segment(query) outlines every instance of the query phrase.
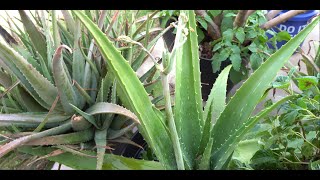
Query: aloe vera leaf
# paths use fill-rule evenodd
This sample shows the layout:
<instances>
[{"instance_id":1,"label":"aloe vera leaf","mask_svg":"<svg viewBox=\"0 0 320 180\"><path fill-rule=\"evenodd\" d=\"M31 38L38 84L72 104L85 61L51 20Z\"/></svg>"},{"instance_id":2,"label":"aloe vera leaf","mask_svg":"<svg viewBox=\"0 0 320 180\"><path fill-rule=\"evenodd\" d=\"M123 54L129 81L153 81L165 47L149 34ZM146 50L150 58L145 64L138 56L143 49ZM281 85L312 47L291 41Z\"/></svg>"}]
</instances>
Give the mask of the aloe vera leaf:
<instances>
[{"instance_id":1,"label":"aloe vera leaf","mask_svg":"<svg viewBox=\"0 0 320 180\"><path fill-rule=\"evenodd\" d=\"M58 102L59 98L59 96L57 96L51 107L48 112L46 116L43 120L39 125L33 132L38 132L42 130L42 129L48 121L49 116L51 115L55 108Z\"/></svg>"},{"instance_id":2,"label":"aloe vera leaf","mask_svg":"<svg viewBox=\"0 0 320 180\"><path fill-rule=\"evenodd\" d=\"M306 28L289 41L263 63L243 84L240 88L230 100L225 109L221 114L212 130L211 137L214 139L212 152L215 152L227 141L229 136L235 134L237 129L239 129L243 123L246 123L250 115L268 87L278 72L294 52L295 50L306 37L319 22L319 16L313 22L309 24ZM211 168L215 168L219 159L219 156L212 156L211 161Z\"/></svg>"},{"instance_id":3,"label":"aloe vera leaf","mask_svg":"<svg viewBox=\"0 0 320 180\"><path fill-rule=\"evenodd\" d=\"M136 123L140 124L140 122L136 115L129 110L123 107L116 104L108 103L104 102L100 102L95 104L88 109L87 108L86 113L90 114L91 115L103 114L108 113L118 114L129 117L130 118L136 122Z\"/></svg>"},{"instance_id":4,"label":"aloe vera leaf","mask_svg":"<svg viewBox=\"0 0 320 180\"><path fill-rule=\"evenodd\" d=\"M280 100L271 106L270 106L262 111L257 115L251 118L244 123L237 129L236 128L235 133L229 135L225 143L214 151L212 151L211 165L211 169L220 169L222 168L229 157L233 152L236 146L241 140L246 133L247 132L257 123L263 118L280 105L285 102L289 100L297 97L297 95L292 95L284 98Z\"/></svg>"},{"instance_id":5,"label":"aloe vera leaf","mask_svg":"<svg viewBox=\"0 0 320 180\"><path fill-rule=\"evenodd\" d=\"M61 33L66 39L68 41L63 43L67 43L68 46L73 44L74 40L73 36L69 33L64 25L59 21L57 21L57 26L58 24L60 31L61 29Z\"/></svg>"},{"instance_id":6,"label":"aloe vera leaf","mask_svg":"<svg viewBox=\"0 0 320 180\"><path fill-rule=\"evenodd\" d=\"M109 24L106 31L105 32L106 35L109 35L112 28L113 31L113 26L118 17L119 13L119 10L117 10L114 14L110 22L109 23ZM107 20L108 22L108 17Z\"/></svg>"},{"instance_id":7,"label":"aloe vera leaf","mask_svg":"<svg viewBox=\"0 0 320 180\"><path fill-rule=\"evenodd\" d=\"M113 130L109 128L108 131L108 136L107 134L108 139L115 139L120 137L131 130L135 127L137 126L135 125L137 124L133 123L131 124L126 127L119 130Z\"/></svg>"},{"instance_id":8,"label":"aloe vera leaf","mask_svg":"<svg viewBox=\"0 0 320 180\"><path fill-rule=\"evenodd\" d=\"M122 102L126 102L125 105L131 108L141 121L141 127L145 134L144 138L145 137L148 143L153 149L157 157L160 161L163 166L167 169L176 169L176 164L174 160L174 155L171 141L169 135L161 121L162 121L163 117L159 116L159 113L156 113L157 110L153 107L145 90L135 73L131 68L126 60L122 57L120 53L112 44L109 40L91 20L87 17L80 11L74 11L74 13L82 22L88 29L91 34L93 35L100 50L102 55L107 62L111 70L116 78L119 85L117 89L122 89L119 91L123 91L125 95L120 97Z\"/></svg>"},{"instance_id":9,"label":"aloe vera leaf","mask_svg":"<svg viewBox=\"0 0 320 180\"><path fill-rule=\"evenodd\" d=\"M93 62L86 56L84 50L78 46L80 51L86 62L87 63L91 66L90 67L93 71L96 77L99 77L99 72L97 68ZM80 44L79 40L78 43L79 44ZM83 83L84 85L84 82Z\"/></svg>"},{"instance_id":10,"label":"aloe vera leaf","mask_svg":"<svg viewBox=\"0 0 320 180\"><path fill-rule=\"evenodd\" d=\"M212 148L213 140L211 137L208 141L208 144L205 149L203 153L199 164L199 168L197 169L202 170L209 170L210 168L210 162L211 152Z\"/></svg>"},{"instance_id":11,"label":"aloe vera leaf","mask_svg":"<svg viewBox=\"0 0 320 180\"><path fill-rule=\"evenodd\" d=\"M19 113L15 114L0 114L0 123L4 122L9 123L26 123L24 124L33 123L41 123L45 117L46 117L47 113ZM53 113L48 119L48 123L58 122L62 122L70 118L70 116L63 115L61 114Z\"/></svg>"},{"instance_id":12,"label":"aloe vera leaf","mask_svg":"<svg viewBox=\"0 0 320 180\"><path fill-rule=\"evenodd\" d=\"M54 146L66 152L69 152L75 155L83 156L85 157L96 158L96 156L89 155L76 150L67 146L63 145L56 145L58 146Z\"/></svg>"},{"instance_id":13,"label":"aloe vera leaf","mask_svg":"<svg viewBox=\"0 0 320 180\"><path fill-rule=\"evenodd\" d=\"M66 22L66 25L70 32L73 34L75 31L76 24L72 17L72 16L68 10L61 10L62 15L63 14L65 22Z\"/></svg>"},{"instance_id":14,"label":"aloe vera leaf","mask_svg":"<svg viewBox=\"0 0 320 180\"><path fill-rule=\"evenodd\" d=\"M132 39L136 39L135 38L143 28L146 24L147 22L145 19L135 31L132 35ZM149 15L148 13L147 18L151 19L160 11L157 11L153 12L153 13Z\"/></svg>"},{"instance_id":15,"label":"aloe vera leaf","mask_svg":"<svg viewBox=\"0 0 320 180\"><path fill-rule=\"evenodd\" d=\"M30 64L19 54L6 44L0 41L0 65L5 66L6 70L11 71L21 82L24 86L37 101L43 106L48 109L49 109L54 100L58 93L57 88L52 84L44 77ZM58 110L60 105L58 103Z\"/></svg>"},{"instance_id":16,"label":"aloe vera leaf","mask_svg":"<svg viewBox=\"0 0 320 180\"><path fill-rule=\"evenodd\" d=\"M86 59L90 60L89 61L85 64L84 77L84 82L83 87L87 88L96 89L97 85L97 79L93 78L92 77L92 70L90 67L91 64L89 63L88 62L90 62L92 58L92 55L96 53L97 47L95 47L95 44L94 39L91 39L91 42L89 47L88 54ZM103 21L105 20L106 16L106 10L102 11L101 15L98 20L98 27L100 30L103 26ZM96 91L91 91L90 94L90 95L93 99L96 95Z\"/></svg>"},{"instance_id":17,"label":"aloe vera leaf","mask_svg":"<svg viewBox=\"0 0 320 180\"><path fill-rule=\"evenodd\" d=\"M40 18L38 18L36 17L36 13L35 11L34 15L30 9L29 12L31 15L34 21L36 22L37 26L42 27L42 22L41 24ZM38 15L38 17L39 17L39 16Z\"/></svg>"},{"instance_id":18,"label":"aloe vera leaf","mask_svg":"<svg viewBox=\"0 0 320 180\"><path fill-rule=\"evenodd\" d=\"M163 169L161 164L159 162L153 161L139 160L131 158L128 158L111 154L105 154L103 165L102 169L107 170L107 169L112 170L159 170ZM80 170L92 170L96 168L96 159L72 154L72 153L67 152L57 156L49 157L46 159L60 163L72 168ZM37 148L25 146L26 147L20 147L18 150L25 153L39 156L43 156L48 154L57 149L56 148L48 147L37 147ZM92 156L96 155L93 151L79 151Z\"/></svg>"},{"instance_id":19,"label":"aloe vera leaf","mask_svg":"<svg viewBox=\"0 0 320 180\"><path fill-rule=\"evenodd\" d=\"M73 81L74 84L80 94L85 100L89 105L95 104L94 103L94 102L86 91L75 81Z\"/></svg>"},{"instance_id":20,"label":"aloe vera leaf","mask_svg":"<svg viewBox=\"0 0 320 180\"><path fill-rule=\"evenodd\" d=\"M107 135L108 129L106 128L107 129L99 130L97 129L95 132L95 137L94 137L97 148L97 163L96 170L101 170L103 165L103 163L105 152L106 147L107 143Z\"/></svg>"},{"instance_id":21,"label":"aloe vera leaf","mask_svg":"<svg viewBox=\"0 0 320 180\"><path fill-rule=\"evenodd\" d=\"M29 36L36 50L37 50L44 60L46 64L48 64L47 57L47 44L44 35L40 32L27 15L24 10L19 10L19 15L20 13L21 20L25 28L25 29Z\"/></svg>"},{"instance_id":22,"label":"aloe vera leaf","mask_svg":"<svg viewBox=\"0 0 320 180\"><path fill-rule=\"evenodd\" d=\"M148 54L144 51L142 51L137 58L133 61L132 66L133 70L135 71L140 67L142 63L148 56L145 56ZM152 51L151 50L155 45L159 39L160 38L174 26L169 26L160 33L150 42L148 44L146 48L148 51Z\"/></svg>"},{"instance_id":23,"label":"aloe vera leaf","mask_svg":"<svg viewBox=\"0 0 320 180\"><path fill-rule=\"evenodd\" d=\"M41 12L41 20L43 23L43 28L46 40L47 46L47 58L48 62L47 67L50 71L49 72L52 77L52 59L54 52L55 49L54 46L53 38L52 38L50 26L49 27L48 22L45 17L44 13L45 13L43 9Z\"/></svg>"},{"instance_id":24,"label":"aloe vera leaf","mask_svg":"<svg viewBox=\"0 0 320 180\"><path fill-rule=\"evenodd\" d=\"M38 52L35 53L38 55L39 59L40 67L41 71L40 71L43 76L48 80L51 82L49 83L53 83L53 80L51 76L50 72L53 72L51 71L49 72L48 68L44 61L44 59L40 56L39 56Z\"/></svg>"},{"instance_id":25,"label":"aloe vera leaf","mask_svg":"<svg viewBox=\"0 0 320 180\"><path fill-rule=\"evenodd\" d=\"M66 123L60 126L50 129L34 134L22 137L14 140L0 147L0 158L7 154L9 152L18 147L23 145L29 141L47 136L59 134L63 133L71 129L71 123L69 122Z\"/></svg>"},{"instance_id":26,"label":"aloe vera leaf","mask_svg":"<svg viewBox=\"0 0 320 180\"><path fill-rule=\"evenodd\" d=\"M15 98L19 103L21 106L25 107L25 109L29 112L43 112L48 111L40 105L33 97L29 95L25 89L19 86L18 85L17 89L14 89L12 93Z\"/></svg>"},{"instance_id":27,"label":"aloe vera leaf","mask_svg":"<svg viewBox=\"0 0 320 180\"><path fill-rule=\"evenodd\" d=\"M71 114L74 113L74 109L69 105L69 103L73 104L77 106L78 104L77 97L75 92L71 83L71 79L66 74L70 72L66 72L63 66L63 62L61 54L62 52L62 48L68 48L68 47L64 45L60 45L57 49L54 55L53 60L53 66L52 64L53 70L53 75L58 92L59 93L60 101L62 105L64 110L67 114Z\"/></svg>"},{"instance_id":28,"label":"aloe vera leaf","mask_svg":"<svg viewBox=\"0 0 320 180\"><path fill-rule=\"evenodd\" d=\"M52 15L51 13L52 19L52 25L53 37L54 45L54 49L56 49L60 46L61 42L61 41L58 28L57 25L58 27L57 22L57 12L56 10L52 10Z\"/></svg>"},{"instance_id":29,"label":"aloe vera leaf","mask_svg":"<svg viewBox=\"0 0 320 180\"><path fill-rule=\"evenodd\" d=\"M37 61L27 50L20 46L13 46L13 48L23 56L28 62L40 72L41 71L41 67L39 63Z\"/></svg>"},{"instance_id":30,"label":"aloe vera leaf","mask_svg":"<svg viewBox=\"0 0 320 180\"><path fill-rule=\"evenodd\" d=\"M142 31L144 32L139 33L135 39L134 40L138 42L139 42L146 38L147 36L147 31ZM149 35L156 34L156 32L160 31L160 32L164 29L157 27L155 28L151 28L148 33Z\"/></svg>"},{"instance_id":31,"label":"aloe vera leaf","mask_svg":"<svg viewBox=\"0 0 320 180\"><path fill-rule=\"evenodd\" d=\"M212 88L204 109L203 115L205 121L202 136L199 152L198 154L202 154L209 140L211 130L216 121L221 113L224 109L226 104L226 90L228 77L230 70L232 66L230 65L224 69L219 75L214 84Z\"/></svg>"},{"instance_id":32,"label":"aloe vera leaf","mask_svg":"<svg viewBox=\"0 0 320 180\"><path fill-rule=\"evenodd\" d=\"M25 128L34 129L39 126L40 123L22 123L8 122L10 123L6 122L0 122L0 127L12 127L12 125L17 126L15 127L20 127ZM67 121L61 121L63 122L58 122L46 123L44 127L47 129L56 127L61 125ZM8 109L9 113L21 113L21 111L17 112L15 109L9 108ZM1 104L0 106L0 113L1 111Z\"/></svg>"},{"instance_id":33,"label":"aloe vera leaf","mask_svg":"<svg viewBox=\"0 0 320 180\"><path fill-rule=\"evenodd\" d=\"M90 70L91 84L90 89L92 90L88 93L90 93L90 97L93 99L96 99L97 92L96 90L98 86L98 77L95 76L94 72Z\"/></svg>"},{"instance_id":34,"label":"aloe vera leaf","mask_svg":"<svg viewBox=\"0 0 320 180\"><path fill-rule=\"evenodd\" d=\"M23 145L40 146L54 145L73 144L78 144L82 142L86 142L92 140L94 136L94 129L92 128L90 128L85 130L71 133L45 137L29 141Z\"/></svg>"},{"instance_id":35,"label":"aloe vera leaf","mask_svg":"<svg viewBox=\"0 0 320 180\"><path fill-rule=\"evenodd\" d=\"M189 32L187 37L187 41L181 47L177 49L176 60L176 77L175 108L174 106L176 128L179 136L182 152L184 158L186 163L190 169L194 167L195 163L196 155L199 149L203 126L202 105L200 78L199 56L198 47L198 43L196 31L196 25L195 16L193 11L185 11L180 13L178 27L187 19L180 19L183 18L187 18L189 22L185 25ZM182 30L177 29L177 33L175 43L175 47L182 42Z\"/></svg>"},{"instance_id":36,"label":"aloe vera leaf","mask_svg":"<svg viewBox=\"0 0 320 180\"><path fill-rule=\"evenodd\" d=\"M110 113L108 114L104 114L100 116L100 120L102 124L102 128L109 128L110 124L111 124L113 119L114 119L115 114L114 113ZM116 92L117 87L116 84L116 80L113 80L113 83L110 98L110 103L115 104L117 104L118 99L117 94L117 90Z\"/></svg>"},{"instance_id":37,"label":"aloe vera leaf","mask_svg":"<svg viewBox=\"0 0 320 180\"><path fill-rule=\"evenodd\" d=\"M108 97L111 85L112 87L112 85L113 80L112 82L113 76L112 78L109 71L106 75L101 81L99 92L98 91L96 102L106 102L108 101Z\"/></svg>"},{"instance_id":38,"label":"aloe vera leaf","mask_svg":"<svg viewBox=\"0 0 320 180\"><path fill-rule=\"evenodd\" d=\"M79 42L81 35L81 30L80 21L78 20L75 21L74 32L74 47L73 45L74 50L73 54L72 71L73 69L72 76L74 80L76 80L81 86L83 83L83 75L81 74L85 73L83 71L85 66L85 62L84 57L81 52L81 47L79 46Z\"/></svg>"}]
</instances>

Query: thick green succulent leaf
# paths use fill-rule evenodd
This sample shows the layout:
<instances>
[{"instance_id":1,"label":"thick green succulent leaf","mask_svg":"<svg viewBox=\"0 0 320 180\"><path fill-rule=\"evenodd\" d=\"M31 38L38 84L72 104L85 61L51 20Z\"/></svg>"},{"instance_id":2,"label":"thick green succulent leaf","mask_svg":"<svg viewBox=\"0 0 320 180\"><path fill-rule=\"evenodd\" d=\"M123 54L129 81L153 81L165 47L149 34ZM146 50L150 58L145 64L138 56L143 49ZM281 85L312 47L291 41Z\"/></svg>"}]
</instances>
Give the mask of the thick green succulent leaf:
<instances>
[{"instance_id":1,"label":"thick green succulent leaf","mask_svg":"<svg viewBox=\"0 0 320 180\"><path fill-rule=\"evenodd\" d=\"M96 168L97 170L101 170L103 165L103 161L104 159L105 153L107 142L107 128L100 130L96 129L94 138L97 148L97 164Z\"/></svg>"},{"instance_id":2,"label":"thick green succulent leaf","mask_svg":"<svg viewBox=\"0 0 320 180\"><path fill-rule=\"evenodd\" d=\"M45 137L33 140L26 143L25 145L39 146L56 145L74 144L78 144L84 142L86 142L93 139L94 135L94 129L92 128L90 128L83 131L81 131L65 134L58 135Z\"/></svg>"},{"instance_id":3,"label":"thick green succulent leaf","mask_svg":"<svg viewBox=\"0 0 320 180\"><path fill-rule=\"evenodd\" d=\"M119 156L111 154L105 154L102 169L107 170L159 170L163 169L161 164L158 162L141 160ZM60 163L72 168L80 170L94 170L96 167L96 159L94 158L87 157L75 155L71 153L67 152L60 155L49 157L46 159ZM28 146L19 148L19 151L30 154L39 156L43 156L48 154L57 149L48 147L26 147ZM80 152L93 156L97 155L93 151L82 151Z\"/></svg>"},{"instance_id":4,"label":"thick green succulent leaf","mask_svg":"<svg viewBox=\"0 0 320 180\"><path fill-rule=\"evenodd\" d=\"M141 123L140 122L136 115L129 110L123 107L116 104L110 103L100 102L95 104L88 109L87 108L86 113L90 114L91 115L103 114L108 113L119 114L125 116L132 119L133 120L137 123Z\"/></svg>"},{"instance_id":5,"label":"thick green succulent leaf","mask_svg":"<svg viewBox=\"0 0 320 180\"><path fill-rule=\"evenodd\" d=\"M229 73L232 66L230 65L224 69L219 75L214 84L212 88L209 96L205 106L203 114L204 118L204 125L199 153L197 154L202 154L209 140L211 130L213 126L216 122L221 113L224 109L226 105L226 94L227 82Z\"/></svg>"},{"instance_id":6,"label":"thick green succulent leaf","mask_svg":"<svg viewBox=\"0 0 320 180\"><path fill-rule=\"evenodd\" d=\"M74 24L76 24L72 17L72 16L68 10L61 10L62 15L63 14L65 22L66 22L66 25L69 30L72 34L75 32L76 25Z\"/></svg>"},{"instance_id":7,"label":"thick green succulent leaf","mask_svg":"<svg viewBox=\"0 0 320 180\"><path fill-rule=\"evenodd\" d=\"M211 152L212 148L213 140L211 137L208 142L208 144L205 149L203 154L202 155L201 160L199 164L199 170L209 170L210 168L210 164Z\"/></svg>"},{"instance_id":8,"label":"thick green succulent leaf","mask_svg":"<svg viewBox=\"0 0 320 180\"><path fill-rule=\"evenodd\" d=\"M72 71L73 69L72 76L74 80L76 80L81 86L83 83L83 76L85 64L85 60L81 52L81 50L79 44L80 44L79 42L81 35L81 30L80 21L78 20L76 20L74 28L75 28L74 35L74 47L73 45L74 50L73 54Z\"/></svg>"},{"instance_id":9,"label":"thick green succulent leaf","mask_svg":"<svg viewBox=\"0 0 320 180\"><path fill-rule=\"evenodd\" d=\"M0 114L0 123L4 122L11 123L26 123L24 124L32 123L36 123L36 124L40 123L44 120L47 115L47 113L19 113L15 114ZM70 116L68 116L60 114L52 113L49 117L47 122L49 123L58 122L62 122L68 119L70 119Z\"/></svg>"},{"instance_id":10,"label":"thick green succulent leaf","mask_svg":"<svg viewBox=\"0 0 320 180\"><path fill-rule=\"evenodd\" d=\"M68 104L70 103L77 106L78 105L78 101L75 90L73 88L71 81L71 79L69 79L68 74L70 72L65 71L65 69L63 65L64 63L61 56L62 52L62 48L68 48L68 47L64 45L60 45L57 49L54 55L53 60L53 66L52 64L53 70L53 75L58 91L60 97L60 101L62 105L64 110L67 114L71 114L74 113L74 109Z\"/></svg>"},{"instance_id":11,"label":"thick green succulent leaf","mask_svg":"<svg viewBox=\"0 0 320 180\"><path fill-rule=\"evenodd\" d=\"M189 168L194 168L196 155L199 149L200 143L199 139L201 139L203 127L202 104L200 78L199 56L198 47L198 43L196 31L196 26L195 15L193 11L185 11L180 13L178 27L182 22L188 20L186 27L189 31L186 42L181 47L177 49L176 60L176 79L175 102L174 113L176 126L181 146L183 156ZM176 34L175 46L181 43L183 34ZM181 20L180 18L186 18ZM179 32L179 29L176 31Z\"/></svg>"},{"instance_id":12,"label":"thick green succulent leaf","mask_svg":"<svg viewBox=\"0 0 320 180\"><path fill-rule=\"evenodd\" d=\"M21 82L21 83L37 101L37 102L46 108L49 109L54 101L58 93L56 87L42 75L29 63L20 54L15 51L5 43L2 41L0 41L0 65L10 72L12 72ZM56 109L61 110L61 106L59 103Z\"/></svg>"},{"instance_id":13,"label":"thick green succulent leaf","mask_svg":"<svg viewBox=\"0 0 320 180\"><path fill-rule=\"evenodd\" d=\"M46 112L47 110L42 107L33 97L29 95L25 89L19 86L18 87L12 90L13 97L15 97L15 98L19 104L25 108L28 112Z\"/></svg>"},{"instance_id":14,"label":"thick green succulent leaf","mask_svg":"<svg viewBox=\"0 0 320 180\"><path fill-rule=\"evenodd\" d=\"M112 85L113 79L112 81L113 77L112 78L109 71L106 75L101 81L99 92L98 91L96 102L107 102L108 100L108 99L110 88Z\"/></svg>"},{"instance_id":15,"label":"thick green succulent leaf","mask_svg":"<svg viewBox=\"0 0 320 180\"><path fill-rule=\"evenodd\" d=\"M226 158L222 158L222 154L216 152L223 147L229 147L229 144L225 145L228 140L232 141L230 143L237 142L241 141L237 139L232 140L228 137L236 135L238 130L242 125L247 123L250 116L255 107L264 93L279 71L294 52L295 50L300 44L319 22L319 17L318 17L297 35L283 46L276 52L257 69L248 79L235 94L231 99L222 113L218 119L215 125L212 130L212 138L214 139L212 152L213 152L211 160L211 168L214 169L216 168L226 160ZM224 157L228 157L228 153L232 153L232 151L223 151Z\"/></svg>"},{"instance_id":16,"label":"thick green succulent leaf","mask_svg":"<svg viewBox=\"0 0 320 180\"><path fill-rule=\"evenodd\" d=\"M133 71L128 63L101 30L85 15L80 11L73 11L75 15L79 18L93 36L99 49L100 49L102 55L106 61L112 72L117 80L118 86L126 95L120 97L122 102L126 102L124 106L132 108L131 110L137 115L140 120L142 130L144 131L147 142L154 151L157 157L163 166L167 169L176 169L176 164L174 160L174 154L170 137L164 126L161 121L162 117L155 111L159 111L154 108L150 101L148 96L143 86L136 75L137 74Z\"/></svg>"},{"instance_id":17,"label":"thick green succulent leaf","mask_svg":"<svg viewBox=\"0 0 320 180\"><path fill-rule=\"evenodd\" d=\"M25 11L21 10L19 10L19 15L20 13L21 20L25 28L25 29L29 36L35 48L46 62L46 65L48 65L47 56L47 45L46 40L44 36L37 28L33 23L29 17L27 15Z\"/></svg>"},{"instance_id":18,"label":"thick green succulent leaf","mask_svg":"<svg viewBox=\"0 0 320 180\"><path fill-rule=\"evenodd\" d=\"M234 130L235 132L227 137L225 143L223 144L218 148L217 147L215 151L212 151L211 162L211 169L219 169L223 168L226 162L230 156L233 152L237 145L242 139L247 132L252 128L253 128L256 123L278 107L280 105L287 101L297 97L296 95L292 95L284 98L280 100L274 104L268 107L262 111L257 115L251 118L242 124L239 128Z\"/></svg>"}]
</instances>

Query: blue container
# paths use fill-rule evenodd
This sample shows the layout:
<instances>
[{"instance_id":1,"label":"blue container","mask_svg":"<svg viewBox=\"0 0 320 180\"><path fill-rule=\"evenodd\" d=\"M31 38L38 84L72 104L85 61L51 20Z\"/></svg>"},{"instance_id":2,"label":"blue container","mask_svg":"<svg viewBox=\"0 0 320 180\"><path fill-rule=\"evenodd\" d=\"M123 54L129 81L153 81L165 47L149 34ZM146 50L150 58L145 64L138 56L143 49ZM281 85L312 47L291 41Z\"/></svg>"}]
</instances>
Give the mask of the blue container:
<instances>
[{"instance_id":1,"label":"blue container","mask_svg":"<svg viewBox=\"0 0 320 180\"><path fill-rule=\"evenodd\" d=\"M306 24L310 22L308 21L317 14L317 11L315 10L310 10L305 13L301 14L295 16L283 23L279 24L276 26L277 28L272 28L270 29L276 32L279 32L278 27L281 31L286 31L293 37L297 34L308 25ZM278 49L288 41L279 41L281 42L277 42L277 47ZM276 16L278 16L288 11L289 10L283 10ZM267 35L269 39L273 37L274 36L268 33L267 34ZM273 48L273 46L272 45L268 43L269 48ZM302 44L301 42L300 46L300 48Z\"/></svg>"}]
</instances>

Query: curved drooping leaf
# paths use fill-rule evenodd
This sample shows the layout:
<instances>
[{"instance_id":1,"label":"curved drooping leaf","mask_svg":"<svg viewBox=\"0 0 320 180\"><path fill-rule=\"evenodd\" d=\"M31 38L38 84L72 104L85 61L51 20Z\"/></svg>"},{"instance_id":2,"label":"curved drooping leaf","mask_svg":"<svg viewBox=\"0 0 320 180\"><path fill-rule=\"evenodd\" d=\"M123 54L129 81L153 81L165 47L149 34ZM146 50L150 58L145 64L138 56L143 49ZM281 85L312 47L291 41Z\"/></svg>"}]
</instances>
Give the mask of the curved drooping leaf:
<instances>
[{"instance_id":1,"label":"curved drooping leaf","mask_svg":"<svg viewBox=\"0 0 320 180\"><path fill-rule=\"evenodd\" d=\"M174 115L175 122L184 160L191 170L195 164L196 155L198 152L200 145L200 141L204 124L203 122L202 109L201 87L200 82L200 73L199 60L198 43L196 31L196 26L195 15L193 11L180 12L178 28L183 25L182 23L186 23L186 28L188 29L188 33L186 42L181 47L181 44L183 40L183 29L180 29L181 33L177 33L175 42L175 46L180 46L177 50L175 58L176 60L176 81ZM182 16L183 12L186 15ZM179 29L176 31L179 32Z\"/></svg>"},{"instance_id":2,"label":"curved drooping leaf","mask_svg":"<svg viewBox=\"0 0 320 180\"><path fill-rule=\"evenodd\" d=\"M158 110L153 107L143 86L134 72L128 63L101 30L85 15L80 11L73 11L75 15L79 18L93 36L100 50L102 55L107 62L108 66L116 78L119 85L119 87L125 96L120 97L123 103L125 101L125 106L129 108L137 115L140 120L142 130L148 143L153 149L157 157L166 169L176 169L176 165L174 155L172 143L169 135L161 121L162 121L163 117L159 115Z\"/></svg>"},{"instance_id":3,"label":"curved drooping leaf","mask_svg":"<svg viewBox=\"0 0 320 180\"><path fill-rule=\"evenodd\" d=\"M159 170L163 169L161 164L158 162L141 160L119 156L111 154L105 154L102 169L107 170ZM72 153L67 152L56 156L46 158L49 160L57 162L65 165L72 168L80 170L91 170L96 168L96 159L94 158L86 157L72 154ZM48 154L55 150L55 148L47 147L39 147L35 148L31 147L20 147L18 150L21 152L39 156L43 156ZM93 151L82 151L80 152L93 156L97 155Z\"/></svg>"},{"instance_id":4,"label":"curved drooping leaf","mask_svg":"<svg viewBox=\"0 0 320 180\"><path fill-rule=\"evenodd\" d=\"M60 45L57 49L54 55L52 67L53 67L53 75L55 82L55 84L57 87L61 103L65 112L68 114L70 114L74 113L74 109L70 106L70 103L76 105L77 107L78 103L78 102L76 94L71 83L71 80L67 74L70 72L66 72L63 66L63 61L61 56L62 52L62 48L68 48L68 47L64 45Z\"/></svg>"},{"instance_id":5,"label":"curved drooping leaf","mask_svg":"<svg viewBox=\"0 0 320 180\"><path fill-rule=\"evenodd\" d=\"M214 140L213 144L211 162L211 168L215 169L222 166L227 158L232 152L232 148L230 148L230 151L223 151L225 158L222 158L220 153L216 152L223 147L232 147L231 144L235 142L239 142L239 139L234 139L232 140L228 137L236 135L242 126L250 121L247 121L255 107L272 81L275 77L277 73L294 52L295 50L300 44L319 22L319 17L318 17L297 35L288 42L280 49L276 52L257 69L247 80L235 94L231 99L224 110L221 114L212 130L211 136Z\"/></svg>"},{"instance_id":6,"label":"curved drooping leaf","mask_svg":"<svg viewBox=\"0 0 320 180\"><path fill-rule=\"evenodd\" d=\"M129 110L123 107L116 104L103 102L100 102L95 104L86 110L86 114L87 113L91 115L104 114L109 113L118 114L129 117L130 118L136 122L136 123L140 124L140 122L136 115Z\"/></svg>"}]
</instances>

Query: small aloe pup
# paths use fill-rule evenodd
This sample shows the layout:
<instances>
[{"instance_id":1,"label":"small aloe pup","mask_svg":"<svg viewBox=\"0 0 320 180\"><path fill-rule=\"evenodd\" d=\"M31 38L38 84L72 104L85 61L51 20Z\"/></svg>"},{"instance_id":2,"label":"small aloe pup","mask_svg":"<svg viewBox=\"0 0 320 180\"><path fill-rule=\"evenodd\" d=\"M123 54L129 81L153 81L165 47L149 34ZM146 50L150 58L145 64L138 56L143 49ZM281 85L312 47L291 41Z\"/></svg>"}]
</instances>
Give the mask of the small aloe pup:
<instances>
[{"instance_id":1,"label":"small aloe pup","mask_svg":"<svg viewBox=\"0 0 320 180\"><path fill-rule=\"evenodd\" d=\"M112 73L105 64L90 35L86 35L80 21L69 11L62 11L65 21L57 19L56 11L50 11L46 20L45 11L37 11L32 21L25 11L19 11L25 32L12 20L17 30L12 30L18 36L17 43L7 43L1 38L0 45L0 100L0 158L4 160L11 157L8 153L17 148L21 152L27 153L41 151L41 157L29 164L45 158L63 157L65 164L78 169L100 169L111 166L113 161L124 158L106 153L112 143L134 143L124 135L133 129L140 122L136 115L122 106L118 96L122 95L117 86L117 81ZM116 21L118 11L113 16L107 11L86 11L87 15L96 20L99 29L116 36L119 32L115 33L113 27ZM156 163L142 161L134 164L143 167L158 167ZM139 28L131 29L131 34L140 34L143 29L143 25ZM88 158L90 162L82 164L78 162L79 158ZM137 63L134 65L138 68L141 64ZM121 168L127 168L123 164ZM142 59L146 56L141 54ZM115 170L120 167L114 166ZM140 39L144 38L140 35Z\"/></svg>"}]
</instances>

